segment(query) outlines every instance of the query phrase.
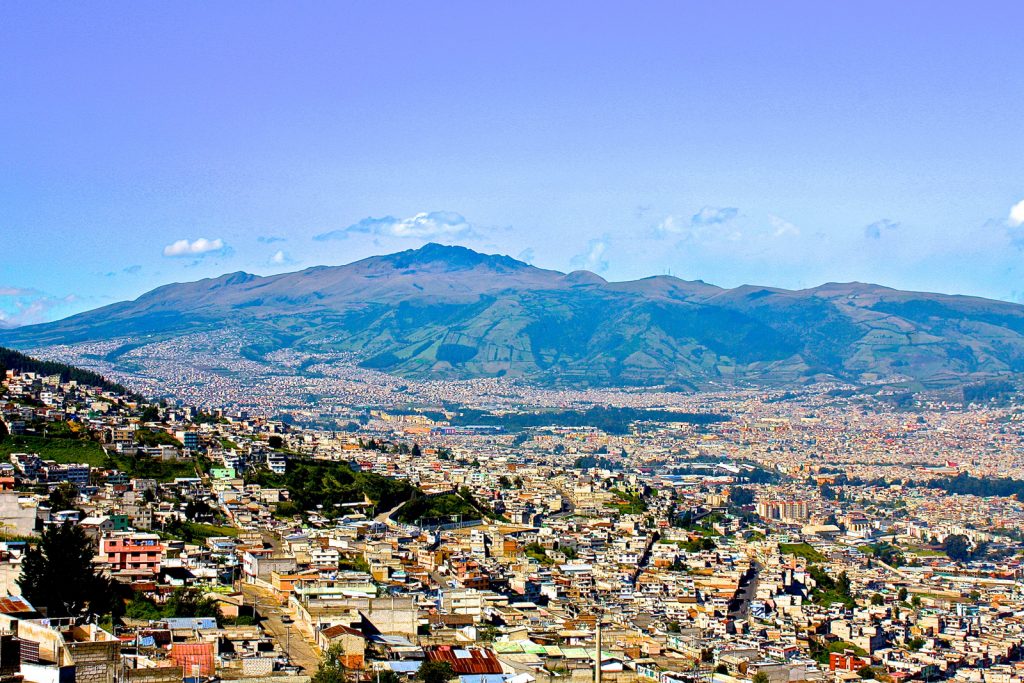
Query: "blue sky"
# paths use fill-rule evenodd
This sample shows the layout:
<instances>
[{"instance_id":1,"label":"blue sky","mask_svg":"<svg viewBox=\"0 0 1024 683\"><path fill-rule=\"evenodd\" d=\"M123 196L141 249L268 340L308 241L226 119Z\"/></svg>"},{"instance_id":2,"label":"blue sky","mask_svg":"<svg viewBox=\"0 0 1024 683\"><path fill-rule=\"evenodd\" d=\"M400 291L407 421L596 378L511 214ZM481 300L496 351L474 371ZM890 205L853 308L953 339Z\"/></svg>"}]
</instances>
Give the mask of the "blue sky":
<instances>
[{"instance_id":1,"label":"blue sky","mask_svg":"<svg viewBox=\"0 0 1024 683\"><path fill-rule=\"evenodd\" d=\"M1024 148L1024 57L1020 37L1024 4L907 2L395 3L121 3L8 4L0 31L0 234L7 248L0 273L0 315L6 324L34 322L136 296L157 285L239 270L265 274L361 258L439 241L517 256L549 269L589 268L612 280L664 273L730 286L752 282L795 288L848 280L1024 301L1024 203Z\"/></svg>"}]
</instances>

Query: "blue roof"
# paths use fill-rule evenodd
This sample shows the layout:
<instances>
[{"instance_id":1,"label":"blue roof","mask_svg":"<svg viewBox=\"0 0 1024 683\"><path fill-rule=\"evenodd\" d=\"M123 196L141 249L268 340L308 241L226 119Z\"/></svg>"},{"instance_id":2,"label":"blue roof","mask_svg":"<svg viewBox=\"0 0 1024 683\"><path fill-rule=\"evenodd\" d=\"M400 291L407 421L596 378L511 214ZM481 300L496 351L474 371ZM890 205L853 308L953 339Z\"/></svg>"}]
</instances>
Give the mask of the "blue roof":
<instances>
[{"instance_id":1,"label":"blue roof","mask_svg":"<svg viewBox=\"0 0 1024 683\"><path fill-rule=\"evenodd\" d=\"M459 676L460 683L503 683L512 675L500 674L467 674Z\"/></svg>"},{"instance_id":2,"label":"blue roof","mask_svg":"<svg viewBox=\"0 0 1024 683\"><path fill-rule=\"evenodd\" d=\"M171 629L217 629L217 624L216 619L211 617L203 617L199 618L166 618L167 626Z\"/></svg>"}]
</instances>

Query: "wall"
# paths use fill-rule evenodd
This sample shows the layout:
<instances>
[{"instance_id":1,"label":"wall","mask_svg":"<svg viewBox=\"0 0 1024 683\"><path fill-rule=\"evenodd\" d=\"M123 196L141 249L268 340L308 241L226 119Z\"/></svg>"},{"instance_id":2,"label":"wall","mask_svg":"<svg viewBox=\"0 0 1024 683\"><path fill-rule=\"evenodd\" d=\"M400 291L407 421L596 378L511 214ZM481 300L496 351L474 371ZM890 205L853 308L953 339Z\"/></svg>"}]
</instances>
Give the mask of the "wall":
<instances>
[{"instance_id":1,"label":"wall","mask_svg":"<svg viewBox=\"0 0 1024 683\"><path fill-rule=\"evenodd\" d=\"M25 494L14 491L1 491L0 496L0 518L3 524L3 532L7 534L25 536L36 535L35 527L37 507L34 503L30 506L22 506L19 502L19 498Z\"/></svg>"},{"instance_id":2,"label":"wall","mask_svg":"<svg viewBox=\"0 0 1024 683\"><path fill-rule=\"evenodd\" d=\"M120 643L116 641L102 641L98 642L88 642L68 643L67 647L75 662L76 673L75 677L76 683L113 683L119 659Z\"/></svg>"},{"instance_id":3,"label":"wall","mask_svg":"<svg viewBox=\"0 0 1024 683\"><path fill-rule=\"evenodd\" d=\"M179 667L155 667L153 668L129 669L124 670L124 679L130 683L180 683L183 677L183 670Z\"/></svg>"}]
</instances>

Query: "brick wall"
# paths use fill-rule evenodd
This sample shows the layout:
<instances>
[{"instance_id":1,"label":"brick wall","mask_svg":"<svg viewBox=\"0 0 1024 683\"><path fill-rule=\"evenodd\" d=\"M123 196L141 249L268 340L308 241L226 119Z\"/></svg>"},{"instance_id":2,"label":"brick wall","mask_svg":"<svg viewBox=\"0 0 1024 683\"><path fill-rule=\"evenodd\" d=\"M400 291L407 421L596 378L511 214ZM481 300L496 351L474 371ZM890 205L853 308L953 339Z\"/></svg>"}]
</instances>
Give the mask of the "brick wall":
<instances>
[{"instance_id":1,"label":"brick wall","mask_svg":"<svg viewBox=\"0 0 1024 683\"><path fill-rule=\"evenodd\" d=\"M99 642L86 642L68 643L67 647L75 663L75 677L76 683L113 683L119 661L120 643L116 641L101 641Z\"/></svg>"}]
</instances>

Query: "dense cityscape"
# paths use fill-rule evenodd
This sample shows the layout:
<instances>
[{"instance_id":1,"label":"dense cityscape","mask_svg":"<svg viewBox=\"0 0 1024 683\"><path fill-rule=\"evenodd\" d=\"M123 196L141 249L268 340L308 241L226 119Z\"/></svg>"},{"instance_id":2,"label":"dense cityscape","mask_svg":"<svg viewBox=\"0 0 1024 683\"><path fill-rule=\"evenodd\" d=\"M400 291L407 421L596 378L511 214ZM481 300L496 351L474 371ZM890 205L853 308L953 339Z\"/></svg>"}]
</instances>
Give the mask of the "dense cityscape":
<instances>
[{"instance_id":1,"label":"dense cityscape","mask_svg":"<svg viewBox=\"0 0 1024 683\"><path fill-rule=\"evenodd\" d=\"M946 679L1005 683L1021 680L1024 601L1021 567L1024 520L1024 409L1001 393L979 403L825 384L795 391L746 388L702 393L543 390L494 380L409 384L397 393L384 383L378 396L357 390L346 404L344 382L329 408L158 400L44 373L11 369L3 377L0 514L5 522L1 570L4 672L31 681L54 681L74 670L77 680L177 681L185 678L360 680L430 676L430 666L465 683L582 680L690 682ZM46 581L80 585L72 570L96 575L104 588L63 599ZM62 533L85 539L87 564L73 570ZM354 380L371 387L373 374Z\"/></svg>"}]
</instances>

